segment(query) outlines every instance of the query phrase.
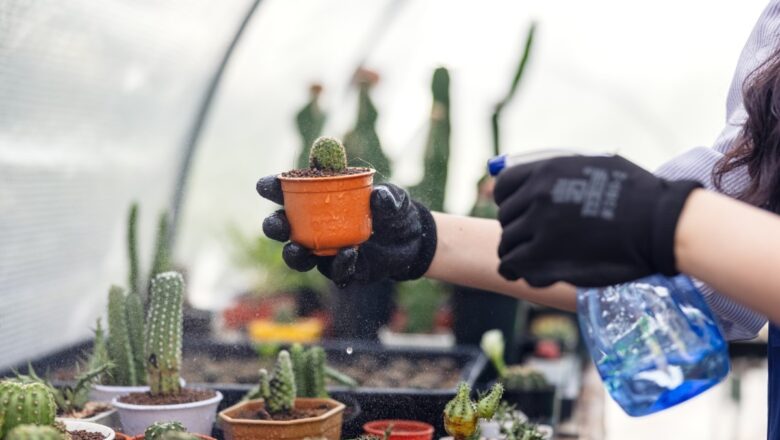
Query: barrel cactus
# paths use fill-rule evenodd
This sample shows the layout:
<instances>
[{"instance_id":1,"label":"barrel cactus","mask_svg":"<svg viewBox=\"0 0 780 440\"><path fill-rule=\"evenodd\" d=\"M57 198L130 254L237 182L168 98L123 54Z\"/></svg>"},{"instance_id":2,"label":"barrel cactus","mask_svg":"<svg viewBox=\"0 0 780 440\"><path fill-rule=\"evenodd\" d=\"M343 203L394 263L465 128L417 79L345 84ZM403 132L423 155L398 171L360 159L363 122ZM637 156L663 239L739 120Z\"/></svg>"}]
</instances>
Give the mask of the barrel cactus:
<instances>
[{"instance_id":1,"label":"barrel cactus","mask_svg":"<svg viewBox=\"0 0 780 440\"><path fill-rule=\"evenodd\" d=\"M456 440L465 440L470 438L477 432L479 419L491 419L495 413L499 406L503 392L503 388L500 384L496 384L487 395L477 402L472 401L470 397L471 390L468 384L460 383L456 395L452 400L447 403L444 410L444 422L445 430Z\"/></svg>"},{"instance_id":2,"label":"barrel cactus","mask_svg":"<svg viewBox=\"0 0 780 440\"><path fill-rule=\"evenodd\" d=\"M9 380L0 382L0 438L4 437L15 427L26 424L49 425L53 424L56 413L56 405L51 392L47 386L38 382L21 383L17 381Z\"/></svg>"},{"instance_id":3,"label":"barrel cactus","mask_svg":"<svg viewBox=\"0 0 780 440\"><path fill-rule=\"evenodd\" d=\"M66 433L62 433L52 426L45 426L30 424L25 424L14 427L5 437L4 440L67 440L70 436Z\"/></svg>"},{"instance_id":4,"label":"barrel cactus","mask_svg":"<svg viewBox=\"0 0 780 440\"><path fill-rule=\"evenodd\" d=\"M165 272L155 276L152 281L150 305L146 324L145 349L146 373L151 395L174 395L180 393L180 384L179 380L182 344L182 315L184 284L182 274L175 272Z\"/></svg>"},{"instance_id":5,"label":"barrel cactus","mask_svg":"<svg viewBox=\"0 0 780 440\"><path fill-rule=\"evenodd\" d=\"M330 137L320 137L313 143L309 158L309 168L336 173L343 172L347 167L347 162L345 148L338 139Z\"/></svg>"},{"instance_id":6,"label":"barrel cactus","mask_svg":"<svg viewBox=\"0 0 780 440\"><path fill-rule=\"evenodd\" d=\"M164 434L175 432L186 432L186 428L181 422L175 421L156 422L145 429L144 436L145 440L160 440Z\"/></svg>"}]
</instances>

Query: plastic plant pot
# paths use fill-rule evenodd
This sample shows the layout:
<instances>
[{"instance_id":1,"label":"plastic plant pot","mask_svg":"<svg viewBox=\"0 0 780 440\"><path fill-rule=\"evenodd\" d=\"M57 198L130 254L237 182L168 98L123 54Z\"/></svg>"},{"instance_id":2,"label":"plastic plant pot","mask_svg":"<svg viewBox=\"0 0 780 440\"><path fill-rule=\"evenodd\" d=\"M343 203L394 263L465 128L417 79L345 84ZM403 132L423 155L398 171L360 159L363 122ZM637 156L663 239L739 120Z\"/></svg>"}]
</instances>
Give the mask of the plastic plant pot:
<instances>
[{"instance_id":1,"label":"plastic plant pot","mask_svg":"<svg viewBox=\"0 0 780 440\"><path fill-rule=\"evenodd\" d=\"M63 419L61 423L64 423L66 431L83 431L100 433L104 438L104 440L115 440L115 431L108 427L100 424L71 419Z\"/></svg>"},{"instance_id":2,"label":"plastic plant pot","mask_svg":"<svg viewBox=\"0 0 780 440\"><path fill-rule=\"evenodd\" d=\"M407 420L378 420L367 423L363 426L365 433L377 436L381 438L392 424L392 429L388 440L433 440L434 428L432 425L423 422Z\"/></svg>"},{"instance_id":3,"label":"plastic plant pot","mask_svg":"<svg viewBox=\"0 0 780 440\"><path fill-rule=\"evenodd\" d=\"M149 391L149 386L123 386L109 385L93 384L90 391L89 398L90 401L111 403L114 398L124 396L133 393L140 393ZM186 386L186 381L180 377L179 381L182 387Z\"/></svg>"},{"instance_id":4,"label":"plastic plant pot","mask_svg":"<svg viewBox=\"0 0 780 440\"><path fill-rule=\"evenodd\" d=\"M119 413L123 430L126 434L136 436L142 434L147 427L156 422L163 420L176 420L181 422L189 432L196 434L206 434L211 433L219 403L224 396L218 391L214 397L200 401L180 404L160 405L142 405L120 402L118 397L111 402Z\"/></svg>"},{"instance_id":5,"label":"plastic plant pot","mask_svg":"<svg viewBox=\"0 0 780 440\"><path fill-rule=\"evenodd\" d=\"M122 435L126 438L117 440L144 440L146 435L143 434L132 437ZM213 437L201 434L191 434L202 440L217 440Z\"/></svg>"},{"instance_id":6,"label":"plastic plant pot","mask_svg":"<svg viewBox=\"0 0 780 440\"><path fill-rule=\"evenodd\" d=\"M362 173L329 177L292 177L278 176L283 191L285 212L291 227L291 240L312 251L316 256L334 256L341 248L360 245L370 237L372 229L370 205L370 198L375 170L371 170Z\"/></svg>"},{"instance_id":7,"label":"plastic plant pot","mask_svg":"<svg viewBox=\"0 0 780 440\"><path fill-rule=\"evenodd\" d=\"M292 440L308 438L323 438L329 440L340 440L345 405L332 399L322 398L296 398L295 403L295 408L315 408L324 406L329 409L319 416L296 419L287 421L265 420L242 418L242 413L246 410L256 411L263 408L264 404L262 399L252 400L241 402L219 413L219 424L226 440L252 440L256 439L271 440Z\"/></svg>"}]
</instances>

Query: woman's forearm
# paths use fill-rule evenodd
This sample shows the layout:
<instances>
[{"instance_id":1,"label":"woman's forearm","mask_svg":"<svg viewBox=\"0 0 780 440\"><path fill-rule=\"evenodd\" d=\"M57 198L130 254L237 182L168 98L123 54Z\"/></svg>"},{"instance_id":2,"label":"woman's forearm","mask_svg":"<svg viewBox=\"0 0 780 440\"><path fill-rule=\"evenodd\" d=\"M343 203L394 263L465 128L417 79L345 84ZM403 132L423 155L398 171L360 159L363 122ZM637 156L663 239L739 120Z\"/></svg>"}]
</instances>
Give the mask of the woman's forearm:
<instances>
[{"instance_id":1,"label":"woman's forearm","mask_svg":"<svg viewBox=\"0 0 780 440\"><path fill-rule=\"evenodd\" d=\"M438 213L434 213L438 239L436 253L426 276L446 282L501 293L540 304L571 311L576 309L575 287L562 283L541 289L533 288L523 281L511 282L504 279L497 272L499 261L497 250L501 232L500 224L495 220L481 219Z\"/></svg>"},{"instance_id":2,"label":"woman's forearm","mask_svg":"<svg viewBox=\"0 0 780 440\"><path fill-rule=\"evenodd\" d=\"M707 283L723 294L765 315L773 322L780 323L780 217L718 194L702 190L696 190L689 197L679 219L675 237L675 256L678 269Z\"/></svg>"}]
</instances>

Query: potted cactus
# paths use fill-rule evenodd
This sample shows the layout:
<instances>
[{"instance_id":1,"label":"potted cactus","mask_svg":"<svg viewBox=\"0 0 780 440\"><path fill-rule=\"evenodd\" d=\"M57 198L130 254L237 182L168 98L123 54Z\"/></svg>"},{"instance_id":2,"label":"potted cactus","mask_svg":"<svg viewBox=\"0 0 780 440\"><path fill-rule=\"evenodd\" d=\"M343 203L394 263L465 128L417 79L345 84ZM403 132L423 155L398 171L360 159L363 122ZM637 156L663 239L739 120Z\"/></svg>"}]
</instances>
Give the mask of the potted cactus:
<instances>
[{"instance_id":1,"label":"potted cactus","mask_svg":"<svg viewBox=\"0 0 780 440\"><path fill-rule=\"evenodd\" d=\"M179 272L165 272L155 276L151 282L150 304L145 326L144 349L145 372L149 390L145 392L136 392L114 398L112 403L117 410L125 433L132 435L141 434L146 427L159 420L179 420L193 433L210 434L217 406L222 399L221 393L210 390L191 389L182 386L179 378L182 344L182 313L184 281Z\"/></svg>"},{"instance_id":2,"label":"potted cactus","mask_svg":"<svg viewBox=\"0 0 780 440\"><path fill-rule=\"evenodd\" d=\"M492 420L480 420L479 427L480 436L484 438L498 440L551 440L553 433L552 427L548 425L537 425L529 422L527 416L520 411L517 411L513 405L509 405L506 401L501 403Z\"/></svg>"},{"instance_id":3,"label":"potted cactus","mask_svg":"<svg viewBox=\"0 0 780 440\"><path fill-rule=\"evenodd\" d=\"M464 440L471 439L477 433L480 420L490 420L496 412L500 404L504 389L500 383L494 384L490 392L476 402L472 401L470 395L472 390L467 383L461 383L458 388L456 395L445 407L443 414L445 431L449 434L456 440Z\"/></svg>"},{"instance_id":4,"label":"potted cactus","mask_svg":"<svg viewBox=\"0 0 780 440\"><path fill-rule=\"evenodd\" d=\"M279 351L272 376L264 369L260 370L260 382L257 388L257 395L262 398L243 401L219 413L219 420L227 440L253 438L271 440L282 439L323 438L329 440L339 440L341 436L342 416L346 405L326 397L324 386L324 354L319 350L312 349L307 353L299 353L295 356L309 357L309 362L298 362L299 367L297 375L289 352L285 350ZM300 394L314 395L319 397L295 397L299 394L296 375L306 391ZM299 365L307 365L303 370Z\"/></svg>"},{"instance_id":5,"label":"potted cactus","mask_svg":"<svg viewBox=\"0 0 780 440\"><path fill-rule=\"evenodd\" d=\"M188 432L186 427L180 422L176 421L168 421L164 422L156 422L146 428L143 434L133 437L133 440L214 440L214 438L203 434L195 434Z\"/></svg>"},{"instance_id":6,"label":"potted cactus","mask_svg":"<svg viewBox=\"0 0 780 440\"><path fill-rule=\"evenodd\" d=\"M64 420L63 423L54 421L57 410L54 396L49 386L39 381L22 379L0 381L0 438L15 440L66 440L95 439L88 433L100 433L104 440L113 440L115 431L105 426L83 421L73 420Z\"/></svg>"},{"instance_id":7,"label":"potted cactus","mask_svg":"<svg viewBox=\"0 0 780 440\"><path fill-rule=\"evenodd\" d=\"M368 239L371 233L371 219L369 202L375 170L369 168L347 167L347 159L344 147L338 139L327 137L319 137L312 146L309 158L309 168L292 170L281 174L279 178L284 196L285 211L290 224L292 241L312 250L315 255L335 255L340 248L356 246Z\"/></svg>"},{"instance_id":8,"label":"potted cactus","mask_svg":"<svg viewBox=\"0 0 780 440\"><path fill-rule=\"evenodd\" d=\"M533 368L521 365L513 365L507 366L503 358L505 345L503 335L499 330L492 330L485 333L482 338L481 348L493 365L498 375L498 381L503 384L506 390L504 398L510 403L515 405L531 419L548 419L552 416L554 408L556 389L554 385L550 384L544 374Z\"/></svg>"}]
</instances>

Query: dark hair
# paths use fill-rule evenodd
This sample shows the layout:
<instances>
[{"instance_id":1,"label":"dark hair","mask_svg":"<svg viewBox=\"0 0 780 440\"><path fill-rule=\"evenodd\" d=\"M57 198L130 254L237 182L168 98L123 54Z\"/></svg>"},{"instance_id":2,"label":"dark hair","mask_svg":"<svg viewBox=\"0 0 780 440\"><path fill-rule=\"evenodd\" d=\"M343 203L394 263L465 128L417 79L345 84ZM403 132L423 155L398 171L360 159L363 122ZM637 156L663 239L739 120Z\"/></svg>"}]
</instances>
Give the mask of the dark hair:
<instances>
[{"instance_id":1,"label":"dark hair","mask_svg":"<svg viewBox=\"0 0 780 440\"><path fill-rule=\"evenodd\" d=\"M747 77L743 89L743 99L747 117L734 146L717 165L714 171L714 183L719 190L723 190L722 185L725 174L745 166L751 181L747 188L740 192L732 195L746 202L769 209L775 212L780 212L780 51L778 51Z\"/></svg>"}]
</instances>

